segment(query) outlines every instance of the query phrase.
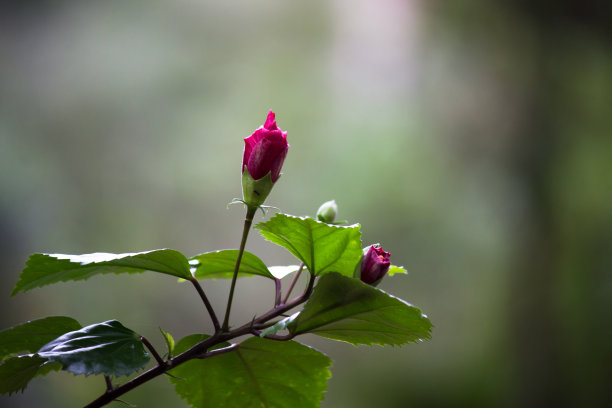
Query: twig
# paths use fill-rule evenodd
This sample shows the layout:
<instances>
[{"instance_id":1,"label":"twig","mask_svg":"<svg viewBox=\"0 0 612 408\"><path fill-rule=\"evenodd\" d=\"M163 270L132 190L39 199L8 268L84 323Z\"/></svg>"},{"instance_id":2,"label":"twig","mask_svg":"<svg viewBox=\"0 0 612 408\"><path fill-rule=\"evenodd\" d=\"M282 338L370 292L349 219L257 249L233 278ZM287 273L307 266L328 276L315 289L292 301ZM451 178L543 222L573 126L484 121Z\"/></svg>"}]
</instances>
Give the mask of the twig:
<instances>
[{"instance_id":1,"label":"twig","mask_svg":"<svg viewBox=\"0 0 612 408\"><path fill-rule=\"evenodd\" d=\"M104 376L107 389L107 392L111 392L113 391L113 387L112 382L110 376L106 375Z\"/></svg>"},{"instance_id":2,"label":"twig","mask_svg":"<svg viewBox=\"0 0 612 408\"><path fill-rule=\"evenodd\" d=\"M218 349L212 350L206 353L200 357L197 358L202 359L203 359L230 352L238 348L240 346L237 344L232 344L230 346Z\"/></svg>"},{"instance_id":3,"label":"twig","mask_svg":"<svg viewBox=\"0 0 612 408\"><path fill-rule=\"evenodd\" d=\"M299 268L296 273L293 277L286 294L285 295L285 299L284 297L282 304L286 303L294 287L297 282L302 271L304 266L304 262L302 262L299 267Z\"/></svg>"},{"instance_id":4,"label":"twig","mask_svg":"<svg viewBox=\"0 0 612 408\"><path fill-rule=\"evenodd\" d=\"M281 280L276 278L275 277L274 283L275 281L275 298L274 307L276 307L280 305L281 303Z\"/></svg>"},{"instance_id":5,"label":"twig","mask_svg":"<svg viewBox=\"0 0 612 408\"><path fill-rule=\"evenodd\" d=\"M221 327L217 317L212 306L204 292L203 289L198 281L195 277L192 277L191 282L195 288L203 302L211 318L214 327L216 332L219 331Z\"/></svg>"},{"instance_id":6,"label":"twig","mask_svg":"<svg viewBox=\"0 0 612 408\"><path fill-rule=\"evenodd\" d=\"M160 356L149 341L143 336L140 336L140 339L142 342L147 348L151 353L157 362L160 366L164 366L166 364L165 362Z\"/></svg>"},{"instance_id":7,"label":"twig","mask_svg":"<svg viewBox=\"0 0 612 408\"><path fill-rule=\"evenodd\" d=\"M240 345L233 345L222 349L207 351L216 345L224 342L244 335L248 335L254 328L262 328L267 325L268 321L283 314L302 303L308 300L313 290L315 277L310 273L308 285L303 293L285 304L277 306L259 317L240 327L235 329L230 332L217 332L212 336L197 344L188 350L148 370L126 382L107 391L84 408L99 408L104 406L126 393L139 386L165 373L173 368L190 360L207 356L210 357L219 354L229 352ZM277 338L270 338L274 340L280 340Z\"/></svg>"}]
</instances>

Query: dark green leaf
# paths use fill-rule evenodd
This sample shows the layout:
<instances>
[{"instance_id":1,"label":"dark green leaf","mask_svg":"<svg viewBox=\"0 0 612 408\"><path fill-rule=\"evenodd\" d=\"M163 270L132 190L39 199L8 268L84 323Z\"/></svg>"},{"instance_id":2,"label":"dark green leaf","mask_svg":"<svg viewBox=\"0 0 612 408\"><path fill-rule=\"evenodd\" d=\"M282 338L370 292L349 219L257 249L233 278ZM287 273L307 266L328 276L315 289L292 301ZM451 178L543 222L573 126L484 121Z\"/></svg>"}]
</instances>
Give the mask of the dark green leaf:
<instances>
[{"instance_id":1,"label":"dark green leaf","mask_svg":"<svg viewBox=\"0 0 612 408\"><path fill-rule=\"evenodd\" d=\"M67 333L52 341L41 348L38 352L40 356L62 364L64 370L77 374L100 374L120 376L129 374L142 368L150 359L138 335L115 320L96 324L85 327L80 330Z\"/></svg>"},{"instance_id":2,"label":"dark green leaf","mask_svg":"<svg viewBox=\"0 0 612 408\"><path fill-rule=\"evenodd\" d=\"M417 308L380 290L366 284L357 279L348 278L336 273L332 273L321 277L311 297L297 317L286 325L292 334L312 333L332 339L344 341L354 344L384 344L397 345L429 338L432 325L427 317Z\"/></svg>"},{"instance_id":3,"label":"dark green leaf","mask_svg":"<svg viewBox=\"0 0 612 408\"><path fill-rule=\"evenodd\" d=\"M57 316L53 316L27 322L0 332L0 361L5 357L9 355L21 352L25 352L34 353L44 345L50 341L68 332L80 329L82 326L75 320L69 317Z\"/></svg>"},{"instance_id":4,"label":"dark green leaf","mask_svg":"<svg viewBox=\"0 0 612 408\"><path fill-rule=\"evenodd\" d=\"M239 250L222 250L205 253L194 257L190 259L190 263L195 269L194 276L198 279L232 279ZM241 261L238 277L245 277L258 275L270 278L274 278L262 260L253 254L246 251L244 251Z\"/></svg>"},{"instance_id":5,"label":"dark green leaf","mask_svg":"<svg viewBox=\"0 0 612 408\"><path fill-rule=\"evenodd\" d=\"M285 248L304 263L309 270L317 275L334 271L346 276L352 276L356 265L360 260L362 256L360 226L357 224L349 226L339 226L331 225L308 218L290 216L282 213L278 213L268 221L261 223L256 226L267 240Z\"/></svg>"},{"instance_id":6,"label":"dark green leaf","mask_svg":"<svg viewBox=\"0 0 612 408\"><path fill-rule=\"evenodd\" d=\"M63 368L62 367L61 363L55 362L51 362L47 360L46 359L46 363L45 363L41 366L36 374L36 377L40 376L44 376L53 371L59 371Z\"/></svg>"},{"instance_id":7,"label":"dark green leaf","mask_svg":"<svg viewBox=\"0 0 612 408\"><path fill-rule=\"evenodd\" d=\"M175 342L173 336L168 332L161 328L159 328L160 331L166 343L168 350L168 354L171 358L174 354Z\"/></svg>"},{"instance_id":8,"label":"dark green leaf","mask_svg":"<svg viewBox=\"0 0 612 408\"><path fill-rule=\"evenodd\" d=\"M186 351L195 345L205 340L211 336L203 334L193 334L182 338L177 343L174 348L176 355L178 355ZM229 345L229 343L222 343L220 347L224 347Z\"/></svg>"},{"instance_id":9,"label":"dark green leaf","mask_svg":"<svg viewBox=\"0 0 612 408\"><path fill-rule=\"evenodd\" d=\"M146 271L151 271L163 273L185 279L191 278L189 263L184 255L177 251L169 249L162 249L145 252L117 254L103 253L96 253L80 255L48 254L34 254L30 256L11 295L11 297L21 291L25 292L34 288L54 283L72 280L84 280L98 274L113 273L117 274L124 273L140 273Z\"/></svg>"},{"instance_id":10,"label":"dark green leaf","mask_svg":"<svg viewBox=\"0 0 612 408\"><path fill-rule=\"evenodd\" d=\"M332 362L327 356L311 348L293 341L281 342L252 337L242 343L233 351L202 360L192 360L172 370L171 374L180 378L169 378L175 384L176 392L194 408L225 408L278 407L307 408L319 407L330 373L328 368Z\"/></svg>"},{"instance_id":11,"label":"dark green leaf","mask_svg":"<svg viewBox=\"0 0 612 408\"><path fill-rule=\"evenodd\" d=\"M49 363L46 358L43 358L37 355L27 355L29 356L11 357L0 363L0 394L11 394L14 392L23 391L31 379L38 375L44 375L53 370L59 369L60 365L55 363Z\"/></svg>"}]
</instances>

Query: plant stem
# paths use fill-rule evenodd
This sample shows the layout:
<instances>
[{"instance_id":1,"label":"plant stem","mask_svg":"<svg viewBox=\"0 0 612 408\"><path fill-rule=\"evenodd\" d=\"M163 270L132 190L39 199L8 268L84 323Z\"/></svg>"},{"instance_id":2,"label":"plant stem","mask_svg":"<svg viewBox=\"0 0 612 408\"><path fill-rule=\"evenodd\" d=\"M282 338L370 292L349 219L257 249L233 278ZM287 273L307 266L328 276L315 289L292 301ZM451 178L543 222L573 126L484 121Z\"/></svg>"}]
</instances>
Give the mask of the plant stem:
<instances>
[{"instance_id":1,"label":"plant stem","mask_svg":"<svg viewBox=\"0 0 612 408\"><path fill-rule=\"evenodd\" d=\"M159 365L165 365L164 361L157 352L152 345L144 336L140 336L140 339L142 342L147 348L151 353Z\"/></svg>"},{"instance_id":2,"label":"plant stem","mask_svg":"<svg viewBox=\"0 0 612 408\"><path fill-rule=\"evenodd\" d=\"M211 318L213 325L215 329L215 333L219 331L221 327L219 323L218 319L211 304L205 294L201 286L196 278L192 276L191 282L200 296Z\"/></svg>"},{"instance_id":3,"label":"plant stem","mask_svg":"<svg viewBox=\"0 0 612 408\"><path fill-rule=\"evenodd\" d=\"M238 348L240 346L237 344L233 344L231 345L223 348L212 350L207 352L201 357L200 358L202 359L207 358L218 355L227 353L232 351Z\"/></svg>"},{"instance_id":4,"label":"plant stem","mask_svg":"<svg viewBox=\"0 0 612 408\"><path fill-rule=\"evenodd\" d=\"M242 257L254 215L258 207L252 207L248 206L246 214L241 241L237 258L233 276L231 284L229 296L224 319L222 327L222 331L226 333L229 329L229 319L237 277Z\"/></svg>"},{"instance_id":5,"label":"plant stem","mask_svg":"<svg viewBox=\"0 0 612 408\"><path fill-rule=\"evenodd\" d=\"M260 329L266 327L268 321L281 315L309 299L314 287L314 276L310 274L307 287L303 293L285 304L275 307L259 317L229 332L217 332L212 336L201 342L195 345L190 349L168 360L163 364L159 364L126 382L111 389L107 389L105 393L84 407L86 408L99 408L104 406L115 400L122 395L147 382L192 359L201 359L232 351L240 346L236 344L220 349L207 351L216 345L232 339L252 333L254 329ZM282 336L274 336L270 339L277 340L290 340L289 335L282 339Z\"/></svg>"},{"instance_id":6,"label":"plant stem","mask_svg":"<svg viewBox=\"0 0 612 408\"><path fill-rule=\"evenodd\" d=\"M294 276L293 277L282 303L286 303L290 295L290 294L294 287L302 271L304 266L304 262L301 262L301 263L298 270Z\"/></svg>"},{"instance_id":7,"label":"plant stem","mask_svg":"<svg viewBox=\"0 0 612 408\"><path fill-rule=\"evenodd\" d=\"M107 392L111 392L113 391L113 387L112 382L110 376L106 375L104 376L107 389Z\"/></svg>"},{"instance_id":8,"label":"plant stem","mask_svg":"<svg viewBox=\"0 0 612 408\"><path fill-rule=\"evenodd\" d=\"M275 281L275 296L274 307L276 307L280 305L281 303L281 280L275 278L274 283Z\"/></svg>"},{"instance_id":9,"label":"plant stem","mask_svg":"<svg viewBox=\"0 0 612 408\"><path fill-rule=\"evenodd\" d=\"M201 354L205 353L208 348L225 340L219 336L212 336L181 354L171 359L164 365L158 365L121 385L116 387L112 390L107 392L89 404L84 408L98 408L106 405L116 399L120 396L164 373L170 369L196 357Z\"/></svg>"}]
</instances>

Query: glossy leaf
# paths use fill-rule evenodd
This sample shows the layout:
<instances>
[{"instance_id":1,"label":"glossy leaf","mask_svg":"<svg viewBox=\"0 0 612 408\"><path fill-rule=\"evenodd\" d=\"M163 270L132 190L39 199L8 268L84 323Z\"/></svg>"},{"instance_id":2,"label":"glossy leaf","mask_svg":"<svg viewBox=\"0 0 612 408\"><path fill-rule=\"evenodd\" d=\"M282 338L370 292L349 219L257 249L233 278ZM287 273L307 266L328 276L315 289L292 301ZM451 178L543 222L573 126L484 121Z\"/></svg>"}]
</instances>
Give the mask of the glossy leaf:
<instances>
[{"instance_id":1,"label":"glossy leaf","mask_svg":"<svg viewBox=\"0 0 612 408\"><path fill-rule=\"evenodd\" d=\"M281 279L290 274L299 270L299 265L290 265L286 266L273 266L269 267L270 272L275 278L280 279ZM306 268L303 269L306 270Z\"/></svg>"},{"instance_id":2,"label":"glossy leaf","mask_svg":"<svg viewBox=\"0 0 612 408\"><path fill-rule=\"evenodd\" d=\"M253 337L240 344L236 350L201 360L192 360L172 370L171 374L179 378L169 378L175 384L176 392L194 408L212 408L222 407L226 408L277 407L310 408L319 407L326 387L327 380L330 376L329 368L331 361L327 356L309 347L293 341L280 342Z\"/></svg>"},{"instance_id":3,"label":"glossy leaf","mask_svg":"<svg viewBox=\"0 0 612 408\"><path fill-rule=\"evenodd\" d=\"M349 342L355 345L362 344L398 345L430 338L431 324L428 318L417 308L401 300L356 279L348 278L336 273L331 273L320 278L311 297L298 316L286 324L291 333L296 334L311 333L332 339Z\"/></svg>"},{"instance_id":4,"label":"glossy leaf","mask_svg":"<svg viewBox=\"0 0 612 408\"><path fill-rule=\"evenodd\" d=\"M52 254L34 254L30 256L11 295L54 283L75 280L84 280L98 274L115 273L141 273L145 271L151 271L163 273L185 279L191 278L189 264L185 256L177 251L169 249L162 249L145 252L116 254L104 253L97 253L78 255Z\"/></svg>"},{"instance_id":5,"label":"glossy leaf","mask_svg":"<svg viewBox=\"0 0 612 408\"><path fill-rule=\"evenodd\" d=\"M67 333L43 346L38 352L40 356L46 358L50 361L62 363L62 369L76 374L100 374L120 376L129 374L142 368L150 359L138 335L114 319L106 322L90 325L79 330Z\"/></svg>"},{"instance_id":6,"label":"glossy leaf","mask_svg":"<svg viewBox=\"0 0 612 408\"><path fill-rule=\"evenodd\" d=\"M0 334L0 360L9 355L21 352L25 352L34 353L44 345L65 333L80 329L82 326L75 320L69 317L57 316L53 316L27 322L2 331Z\"/></svg>"},{"instance_id":7,"label":"glossy leaf","mask_svg":"<svg viewBox=\"0 0 612 408\"><path fill-rule=\"evenodd\" d=\"M267 240L285 248L304 263L308 269L316 275L332 272L337 272L346 276L352 276L356 265L360 260L362 256L360 227L358 224L347 226L341 226L331 225L308 218L290 216L282 213L278 213L267 222L260 223L256 226Z\"/></svg>"},{"instance_id":8,"label":"glossy leaf","mask_svg":"<svg viewBox=\"0 0 612 408\"><path fill-rule=\"evenodd\" d=\"M190 259L190 264L196 269L193 273L197 279L232 279L239 250L219 250L198 255ZM263 261L253 254L247 251L244 251L241 261L238 277L245 277L259 275L273 279L274 277L270 272Z\"/></svg>"},{"instance_id":9,"label":"glossy leaf","mask_svg":"<svg viewBox=\"0 0 612 408\"><path fill-rule=\"evenodd\" d=\"M36 355L25 355L27 356L13 357L9 358L0 363L0 394L11 394L15 392L23 391L26 387L31 379L38 375L44 375L53 370L59 369L61 365L54 363L49 363L47 359Z\"/></svg>"}]
</instances>

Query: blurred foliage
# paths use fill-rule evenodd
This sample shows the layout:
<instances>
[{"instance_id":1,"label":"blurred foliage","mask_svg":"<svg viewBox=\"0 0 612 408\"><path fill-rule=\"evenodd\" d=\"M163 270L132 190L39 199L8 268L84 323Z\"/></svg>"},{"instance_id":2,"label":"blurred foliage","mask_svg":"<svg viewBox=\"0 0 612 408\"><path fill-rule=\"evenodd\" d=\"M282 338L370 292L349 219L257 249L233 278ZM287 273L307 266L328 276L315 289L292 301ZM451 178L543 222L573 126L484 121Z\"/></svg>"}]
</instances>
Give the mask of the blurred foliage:
<instances>
[{"instance_id":1,"label":"blurred foliage","mask_svg":"<svg viewBox=\"0 0 612 408\"><path fill-rule=\"evenodd\" d=\"M432 2L406 1L219 2L187 0L169 3L30 1L4 4L0 13L0 298L2 328L47 315L71 315L84 324L116 318L164 347L159 325L178 338L200 330L205 314L191 288L160 276L97 277L85 283L68 283L8 297L30 252L131 252L168 247L190 254L238 246L243 211L225 205L240 194L240 161L244 139L274 110L291 146L280 180L268 202L290 213L313 215L323 201L336 199L340 218L362 223L365 244L380 242L410 274L383 281L381 288L427 310L435 326L431 341L401 351L373 348L362 354L353 347L312 338L307 340L336 360L323 407L378 407L383 394L386 407L509 406L606 407L611 405L612 351L612 114L612 34L602 4L594 1ZM0 402L13 407L84 405L104 390L104 380L60 374L33 381L26 393ZM149 407L184 406L163 378L126 395L128 402ZM236 320L247 318L254 308L264 310L273 291L270 283L237 284ZM269 264L295 263L263 239L255 238L246 247ZM214 281L204 285L214 304L222 307L227 285Z\"/></svg>"}]
</instances>

